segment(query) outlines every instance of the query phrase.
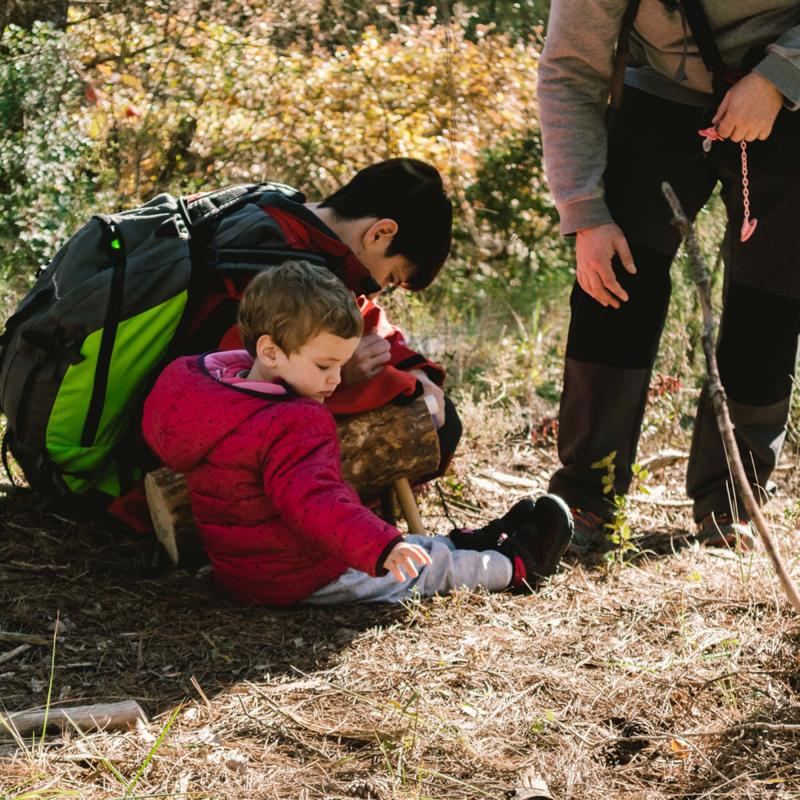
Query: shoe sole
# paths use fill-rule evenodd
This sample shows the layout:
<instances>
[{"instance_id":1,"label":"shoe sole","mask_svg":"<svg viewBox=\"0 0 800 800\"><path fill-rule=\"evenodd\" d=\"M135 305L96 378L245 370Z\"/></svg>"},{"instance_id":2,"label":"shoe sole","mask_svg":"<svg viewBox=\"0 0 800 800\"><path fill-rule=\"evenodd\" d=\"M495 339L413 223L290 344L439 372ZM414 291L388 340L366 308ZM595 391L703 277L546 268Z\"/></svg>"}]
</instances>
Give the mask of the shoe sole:
<instances>
[{"instance_id":1,"label":"shoe sole","mask_svg":"<svg viewBox=\"0 0 800 800\"><path fill-rule=\"evenodd\" d=\"M570 544L574 531L574 521L569 507L560 497L550 494L544 494L536 500L533 515L535 528L540 531L555 528L553 549L546 560L542 565L542 571L536 574L541 578L546 578L555 573L563 556Z\"/></svg>"}]
</instances>

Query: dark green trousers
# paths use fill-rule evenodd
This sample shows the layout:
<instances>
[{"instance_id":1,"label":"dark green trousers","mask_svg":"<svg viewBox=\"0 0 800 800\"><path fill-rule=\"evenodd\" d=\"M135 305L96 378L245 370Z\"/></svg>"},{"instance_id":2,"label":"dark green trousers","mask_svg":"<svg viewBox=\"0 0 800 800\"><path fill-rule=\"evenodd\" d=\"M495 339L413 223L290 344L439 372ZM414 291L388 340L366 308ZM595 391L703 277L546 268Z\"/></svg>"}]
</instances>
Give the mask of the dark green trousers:
<instances>
[{"instance_id":1,"label":"dark green trousers","mask_svg":"<svg viewBox=\"0 0 800 800\"><path fill-rule=\"evenodd\" d=\"M754 487L765 485L776 464L785 435L800 329L800 112L781 111L770 139L748 144L751 214L758 219L758 228L746 244L738 240L743 217L740 148L736 142L718 142L704 155L697 130L707 126L714 111L678 104L626 87L621 112L610 112L608 162L605 178L606 198L613 217L626 234L638 272L630 276L615 258L615 272L631 298L620 309L604 308L577 285L573 287L558 441L561 468L554 474L549 488L572 505L609 517L612 509L601 485L602 472L590 466L616 450L615 494L625 494L629 488L652 368L668 308L671 289L670 267L680 242L660 182L669 180L691 219L703 208L719 181L729 220L724 246L725 264L724 302L718 345L719 364L742 458ZM727 462L713 412L704 390L699 403L687 476L687 488L698 520L710 512L730 511L732 497Z\"/></svg>"}]
</instances>

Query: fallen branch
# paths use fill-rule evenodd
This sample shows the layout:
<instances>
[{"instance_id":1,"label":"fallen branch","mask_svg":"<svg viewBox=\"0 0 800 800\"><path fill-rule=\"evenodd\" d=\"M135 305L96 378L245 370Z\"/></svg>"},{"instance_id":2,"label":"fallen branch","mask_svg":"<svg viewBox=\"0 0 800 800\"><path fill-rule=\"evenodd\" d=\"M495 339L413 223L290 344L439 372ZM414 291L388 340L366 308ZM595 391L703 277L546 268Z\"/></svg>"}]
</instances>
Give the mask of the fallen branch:
<instances>
[{"instance_id":1,"label":"fallen branch","mask_svg":"<svg viewBox=\"0 0 800 800\"><path fill-rule=\"evenodd\" d=\"M30 649L32 645L28 644L22 644L17 647L7 652L0 655L0 664L3 664L14 659L15 658Z\"/></svg>"},{"instance_id":2,"label":"fallen branch","mask_svg":"<svg viewBox=\"0 0 800 800\"><path fill-rule=\"evenodd\" d=\"M682 235L693 270L693 277L698 290L703 319L702 343L708 371L708 389L713 405L737 493L741 496L748 515L757 530L785 592L796 612L800 613L800 595L781 557L746 475L738 449L723 387L721 381L715 352L714 321L710 289L710 278L692 224L686 216L678 199L669 183L663 182L662 190L672 209L674 223Z\"/></svg>"},{"instance_id":3,"label":"fallen branch","mask_svg":"<svg viewBox=\"0 0 800 800\"><path fill-rule=\"evenodd\" d=\"M23 711L10 714L4 717L0 714L0 734L24 736L34 730L39 730L46 724L48 730L53 729L62 730L77 727L83 732L102 730L123 730L133 728L138 720L147 721L145 714L137 702L129 700L113 703Z\"/></svg>"},{"instance_id":4,"label":"fallen branch","mask_svg":"<svg viewBox=\"0 0 800 800\"><path fill-rule=\"evenodd\" d=\"M648 470L652 475L677 462L688 459L689 454L685 452L671 449L667 449L638 461L641 467Z\"/></svg>"},{"instance_id":5,"label":"fallen branch","mask_svg":"<svg viewBox=\"0 0 800 800\"><path fill-rule=\"evenodd\" d=\"M32 634L0 631L0 642L16 642L39 646L50 646L51 640L45 637Z\"/></svg>"}]
</instances>

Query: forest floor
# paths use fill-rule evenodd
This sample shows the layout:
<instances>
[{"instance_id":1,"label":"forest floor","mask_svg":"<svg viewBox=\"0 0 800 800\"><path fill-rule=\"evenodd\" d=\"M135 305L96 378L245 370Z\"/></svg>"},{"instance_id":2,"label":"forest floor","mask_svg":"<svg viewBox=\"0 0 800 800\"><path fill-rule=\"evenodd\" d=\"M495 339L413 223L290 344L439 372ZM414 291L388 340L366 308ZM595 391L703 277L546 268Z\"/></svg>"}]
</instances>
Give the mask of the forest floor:
<instances>
[{"instance_id":1,"label":"forest floor","mask_svg":"<svg viewBox=\"0 0 800 800\"><path fill-rule=\"evenodd\" d=\"M172 568L153 539L128 535L106 520L77 520L54 513L27 492L0 487L0 630L54 637L55 645L35 645L0 664L0 701L7 712L44 705L52 684L52 706L136 699L151 720L133 730L0 742L0 798L9 798L351 798L505 798L525 769L542 776L554 798L800 798L800 627L763 555L699 547L687 533L692 527L683 487L685 460L680 459L647 478L650 494L629 503L628 518L636 538L626 555L599 562L565 561L563 571L534 597L462 593L398 606L276 610L235 606L215 590L209 575ZM542 492L557 460L546 418L553 404L525 414L509 406L465 403L461 412L467 433L451 475L439 482L452 519L467 526L496 516L523 495ZM768 506L773 528L795 576L798 572L796 454L789 453L778 471L778 496ZM422 512L431 533L446 533L450 526L438 491L430 487L422 497ZM666 434L644 435L641 460L669 446L686 451L686 433ZM0 657L17 646L0 642Z\"/></svg>"}]
</instances>

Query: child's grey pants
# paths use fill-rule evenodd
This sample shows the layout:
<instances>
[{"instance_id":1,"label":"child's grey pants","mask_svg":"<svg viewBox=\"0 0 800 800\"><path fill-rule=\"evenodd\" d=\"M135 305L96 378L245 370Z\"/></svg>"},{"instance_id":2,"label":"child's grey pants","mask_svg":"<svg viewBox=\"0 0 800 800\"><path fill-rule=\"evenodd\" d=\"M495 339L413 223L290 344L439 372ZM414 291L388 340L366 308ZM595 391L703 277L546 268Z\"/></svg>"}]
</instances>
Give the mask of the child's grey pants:
<instances>
[{"instance_id":1,"label":"child's grey pants","mask_svg":"<svg viewBox=\"0 0 800 800\"><path fill-rule=\"evenodd\" d=\"M422 546L429 554L433 563L421 568L418 577L399 582L390 574L380 577L373 577L365 573L351 568L334 581L321 588L303 603L327 605L374 601L398 603L414 595L427 596L446 593L461 587L472 589L480 587L490 591L502 591L508 587L512 578L513 566L511 561L497 551L481 551L457 550L449 538L442 536L409 535L406 542Z\"/></svg>"}]
</instances>

